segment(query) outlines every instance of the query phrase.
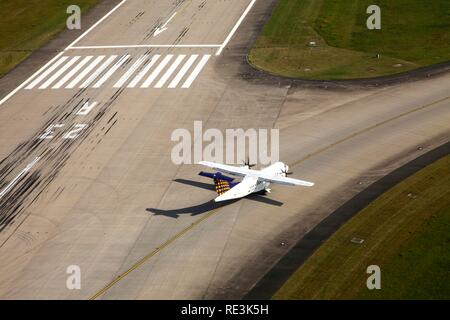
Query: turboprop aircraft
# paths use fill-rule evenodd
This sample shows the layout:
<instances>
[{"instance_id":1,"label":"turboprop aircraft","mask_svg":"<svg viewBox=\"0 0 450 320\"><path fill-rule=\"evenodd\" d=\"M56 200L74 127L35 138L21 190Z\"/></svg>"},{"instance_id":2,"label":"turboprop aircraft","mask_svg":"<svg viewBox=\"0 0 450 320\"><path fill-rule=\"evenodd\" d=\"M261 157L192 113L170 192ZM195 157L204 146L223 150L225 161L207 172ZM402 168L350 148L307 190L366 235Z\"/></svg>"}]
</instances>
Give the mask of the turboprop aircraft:
<instances>
[{"instance_id":1,"label":"turboprop aircraft","mask_svg":"<svg viewBox=\"0 0 450 320\"><path fill-rule=\"evenodd\" d=\"M261 170L256 170L252 169L253 165L247 160L244 164L244 166L238 167L211 162L205 161L199 161L200 164L218 171L215 173L210 173L201 171L198 175L214 179L215 188L219 196L214 199L215 202L219 202L224 201L241 198L253 193L265 192L270 193L269 187L271 183L294 186L299 186L312 187L315 183L286 177L291 173L288 166L282 162L277 162ZM224 173L244 178L239 182L234 182L235 178L229 177L223 174Z\"/></svg>"}]
</instances>

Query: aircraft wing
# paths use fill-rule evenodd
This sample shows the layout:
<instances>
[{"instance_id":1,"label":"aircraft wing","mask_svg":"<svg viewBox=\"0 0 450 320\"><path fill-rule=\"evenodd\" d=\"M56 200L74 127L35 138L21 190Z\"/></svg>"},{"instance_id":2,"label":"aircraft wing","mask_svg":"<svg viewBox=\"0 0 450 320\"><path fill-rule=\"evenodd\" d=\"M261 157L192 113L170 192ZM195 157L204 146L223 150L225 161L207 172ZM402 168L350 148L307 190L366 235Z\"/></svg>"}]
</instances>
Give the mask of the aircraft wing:
<instances>
[{"instance_id":1,"label":"aircraft wing","mask_svg":"<svg viewBox=\"0 0 450 320\"><path fill-rule=\"evenodd\" d=\"M200 161L199 164L203 165L221 172L237 176L246 176L255 172L258 172L255 170L250 170L246 168L238 167L222 164L212 162L204 161Z\"/></svg>"},{"instance_id":2,"label":"aircraft wing","mask_svg":"<svg viewBox=\"0 0 450 320\"><path fill-rule=\"evenodd\" d=\"M278 175L274 175L268 174L258 170L251 170L246 168L227 165L211 162L206 161L202 161L198 163L200 164L209 167L218 171L226 173L237 176L250 176L273 183L295 186L301 186L310 187L314 186L314 183L302 180L285 177Z\"/></svg>"},{"instance_id":3,"label":"aircraft wing","mask_svg":"<svg viewBox=\"0 0 450 320\"><path fill-rule=\"evenodd\" d=\"M281 184L283 185L300 186L311 187L315 185L313 184L315 183L302 180L296 179L280 176L275 176L264 174L257 174L255 175L260 179L273 183Z\"/></svg>"}]
</instances>

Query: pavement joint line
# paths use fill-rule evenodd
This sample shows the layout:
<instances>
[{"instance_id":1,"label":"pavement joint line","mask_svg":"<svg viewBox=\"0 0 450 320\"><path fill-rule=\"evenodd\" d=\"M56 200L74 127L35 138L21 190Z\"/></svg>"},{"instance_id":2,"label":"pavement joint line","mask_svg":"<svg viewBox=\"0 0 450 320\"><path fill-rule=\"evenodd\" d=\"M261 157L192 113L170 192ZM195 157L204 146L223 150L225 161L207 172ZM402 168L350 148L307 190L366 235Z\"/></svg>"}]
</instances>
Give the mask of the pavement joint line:
<instances>
[{"instance_id":1,"label":"pavement joint line","mask_svg":"<svg viewBox=\"0 0 450 320\"><path fill-rule=\"evenodd\" d=\"M398 115L375 124L369 127L364 129L365 130L358 131L335 142L307 155L301 159L291 164L294 167L308 159L329 149L337 145L357 136L364 133L390 122L398 119L413 113L427 108L440 103L450 98L448 95L447 97L440 99L405 112Z\"/></svg>"},{"instance_id":2,"label":"pavement joint line","mask_svg":"<svg viewBox=\"0 0 450 320\"><path fill-rule=\"evenodd\" d=\"M110 289L129 274L135 270L154 256L187 233L196 226L200 224L204 221L212 216L217 212L219 208L216 208L211 211L201 218L196 221L192 223L181 231L170 238L161 245L157 247L151 252L139 260L128 269L124 272L119 275L113 280L104 287L90 298L89 300L95 300L99 297L103 295Z\"/></svg>"}]
</instances>

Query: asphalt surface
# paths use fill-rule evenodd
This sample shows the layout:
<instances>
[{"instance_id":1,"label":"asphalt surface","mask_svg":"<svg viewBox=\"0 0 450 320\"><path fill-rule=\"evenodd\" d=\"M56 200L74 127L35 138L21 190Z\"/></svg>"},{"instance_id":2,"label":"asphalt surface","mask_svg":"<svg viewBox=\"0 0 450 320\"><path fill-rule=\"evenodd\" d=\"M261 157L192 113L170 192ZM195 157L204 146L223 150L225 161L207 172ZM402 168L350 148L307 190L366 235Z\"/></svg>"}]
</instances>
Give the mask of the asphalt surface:
<instances>
[{"instance_id":1,"label":"asphalt surface","mask_svg":"<svg viewBox=\"0 0 450 320\"><path fill-rule=\"evenodd\" d=\"M350 89L320 89L269 81L258 83L243 75L248 51L270 11L273 1L257 1L241 21L251 1L180 1L168 3L153 1L125 1L84 36L59 54L37 74L0 105L0 283L0 297L4 299L162 299L241 298L305 235L349 199L398 167L449 141L450 119L449 97L450 75L445 73L426 80L398 84L384 88ZM196 175L202 168L196 165L174 165L171 160L171 151L175 144L170 138L173 131L182 127L192 131L195 120L203 121L204 128L280 128L280 159L290 165L295 177L316 182L316 187L307 189L275 186L269 196L246 199L219 206L209 201L216 196L208 185L210 181ZM81 290L67 290L67 266L76 265L81 268ZM79 112L86 102L92 109ZM168 27L156 36L155 31Z\"/></svg>"},{"instance_id":2,"label":"asphalt surface","mask_svg":"<svg viewBox=\"0 0 450 320\"><path fill-rule=\"evenodd\" d=\"M434 162L450 154L450 142L438 147L398 168L374 183L348 201L319 223L298 242L252 289L244 298L249 300L253 299L260 300L270 299L282 286L289 278L330 236L344 224L366 207L368 203L373 201L382 194L403 180Z\"/></svg>"}]
</instances>

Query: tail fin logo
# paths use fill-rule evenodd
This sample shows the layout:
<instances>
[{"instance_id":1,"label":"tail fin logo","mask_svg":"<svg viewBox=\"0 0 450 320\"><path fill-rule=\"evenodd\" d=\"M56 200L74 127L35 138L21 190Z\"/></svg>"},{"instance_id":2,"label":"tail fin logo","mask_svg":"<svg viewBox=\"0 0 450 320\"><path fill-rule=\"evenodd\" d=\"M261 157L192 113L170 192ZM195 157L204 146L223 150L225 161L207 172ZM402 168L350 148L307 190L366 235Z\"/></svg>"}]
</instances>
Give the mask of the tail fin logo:
<instances>
[{"instance_id":1,"label":"tail fin logo","mask_svg":"<svg viewBox=\"0 0 450 320\"><path fill-rule=\"evenodd\" d=\"M228 181L222 180L215 178L214 181L215 185L215 189L219 196L223 194L231 189L230 184Z\"/></svg>"}]
</instances>

